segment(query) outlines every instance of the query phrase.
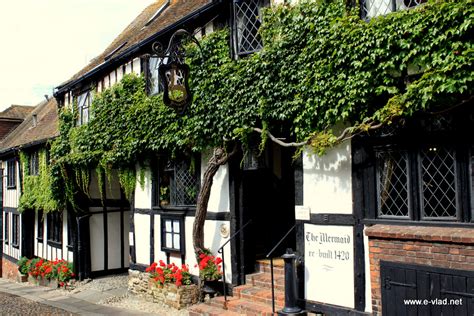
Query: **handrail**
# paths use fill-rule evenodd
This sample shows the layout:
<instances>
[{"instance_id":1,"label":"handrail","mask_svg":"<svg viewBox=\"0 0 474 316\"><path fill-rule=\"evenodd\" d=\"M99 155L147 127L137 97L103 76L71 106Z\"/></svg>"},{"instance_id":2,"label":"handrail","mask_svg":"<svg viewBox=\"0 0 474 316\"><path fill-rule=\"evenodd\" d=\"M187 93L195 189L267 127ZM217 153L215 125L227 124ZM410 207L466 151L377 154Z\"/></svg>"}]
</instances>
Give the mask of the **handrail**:
<instances>
[{"instance_id":1,"label":"handrail","mask_svg":"<svg viewBox=\"0 0 474 316\"><path fill-rule=\"evenodd\" d=\"M269 258L272 253L273 255L273 253L287 237L294 229L296 226L296 224L294 224L289 230L280 240L274 247L266 256L266 258Z\"/></svg>"},{"instance_id":2,"label":"handrail","mask_svg":"<svg viewBox=\"0 0 474 316\"><path fill-rule=\"evenodd\" d=\"M219 251L216 252L221 253L222 257L223 280L223 284L224 302L224 309L227 309L227 298L226 287L225 268L225 261L223 248L241 232L246 226L252 222L252 220L249 220L232 235L229 238L218 250Z\"/></svg>"},{"instance_id":3,"label":"handrail","mask_svg":"<svg viewBox=\"0 0 474 316\"><path fill-rule=\"evenodd\" d=\"M274 280L273 261L273 257L270 257L276 250L281 244L295 228L297 224L294 224L272 249L266 256L266 258L270 258L271 277L271 281L272 301L272 314L275 314L275 301Z\"/></svg>"}]
</instances>

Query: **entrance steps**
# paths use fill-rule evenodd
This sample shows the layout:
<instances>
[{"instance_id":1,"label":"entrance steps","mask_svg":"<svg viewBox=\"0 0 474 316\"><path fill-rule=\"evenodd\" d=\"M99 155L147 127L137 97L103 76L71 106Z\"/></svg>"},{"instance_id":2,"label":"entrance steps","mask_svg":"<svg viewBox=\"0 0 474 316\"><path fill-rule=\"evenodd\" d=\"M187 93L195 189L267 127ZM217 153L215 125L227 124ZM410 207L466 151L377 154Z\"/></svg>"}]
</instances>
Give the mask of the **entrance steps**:
<instances>
[{"instance_id":1,"label":"entrance steps","mask_svg":"<svg viewBox=\"0 0 474 316\"><path fill-rule=\"evenodd\" d=\"M190 316L244 315L272 315L272 296L271 283L270 264L268 260L261 260L257 262L257 272L252 274L246 275L246 284L239 286L233 288L233 296L227 296L227 309L224 309L224 297L220 296L211 299L207 302L192 306L188 309ZM283 260L277 259L274 263L275 305L275 310L277 311L282 309L284 305L284 275Z\"/></svg>"}]
</instances>

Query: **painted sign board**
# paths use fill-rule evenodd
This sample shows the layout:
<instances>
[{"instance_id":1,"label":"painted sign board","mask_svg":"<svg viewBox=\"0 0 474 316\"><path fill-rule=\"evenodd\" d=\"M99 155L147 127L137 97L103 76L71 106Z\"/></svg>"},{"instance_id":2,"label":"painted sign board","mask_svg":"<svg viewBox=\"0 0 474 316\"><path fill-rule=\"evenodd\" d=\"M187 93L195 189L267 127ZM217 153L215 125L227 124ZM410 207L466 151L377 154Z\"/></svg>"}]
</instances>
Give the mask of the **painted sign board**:
<instances>
[{"instance_id":1,"label":"painted sign board","mask_svg":"<svg viewBox=\"0 0 474 316\"><path fill-rule=\"evenodd\" d=\"M305 274L305 299L312 301L354 308L354 271L353 228L350 226L337 226L304 224Z\"/></svg>"}]
</instances>

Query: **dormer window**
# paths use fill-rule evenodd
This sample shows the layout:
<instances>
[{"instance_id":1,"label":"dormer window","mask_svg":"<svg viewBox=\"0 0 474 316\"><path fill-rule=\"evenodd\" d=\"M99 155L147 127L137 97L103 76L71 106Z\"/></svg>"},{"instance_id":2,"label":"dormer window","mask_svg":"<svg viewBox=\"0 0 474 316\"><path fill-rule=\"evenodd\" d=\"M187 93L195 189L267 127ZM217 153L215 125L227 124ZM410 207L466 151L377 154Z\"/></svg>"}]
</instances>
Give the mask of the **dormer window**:
<instances>
[{"instance_id":1,"label":"dormer window","mask_svg":"<svg viewBox=\"0 0 474 316\"><path fill-rule=\"evenodd\" d=\"M92 102L92 95L90 90L84 92L77 96L77 108L78 112L77 121L77 125L80 126L88 123L89 122L90 114L90 106Z\"/></svg>"},{"instance_id":2,"label":"dormer window","mask_svg":"<svg viewBox=\"0 0 474 316\"><path fill-rule=\"evenodd\" d=\"M240 56L249 54L260 50L263 46L261 38L258 31L262 22L262 9L266 3L264 0L234 0L233 9L234 7L234 31L235 53Z\"/></svg>"},{"instance_id":3,"label":"dormer window","mask_svg":"<svg viewBox=\"0 0 474 316\"><path fill-rule=\"evenodd\" d=\"M374 17L387 14L391 12L407 9L414 7L426 2L426 0L365 0L361 2L363 18L369 19Z\"/></svg>"}]
</instances>

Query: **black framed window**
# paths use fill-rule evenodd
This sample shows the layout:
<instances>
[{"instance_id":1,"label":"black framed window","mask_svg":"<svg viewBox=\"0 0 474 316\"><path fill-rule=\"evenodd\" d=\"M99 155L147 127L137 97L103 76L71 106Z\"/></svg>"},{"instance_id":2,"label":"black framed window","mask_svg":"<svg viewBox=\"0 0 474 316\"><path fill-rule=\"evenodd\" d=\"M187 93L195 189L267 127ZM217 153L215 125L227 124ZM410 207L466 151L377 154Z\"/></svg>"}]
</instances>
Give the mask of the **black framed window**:
<instances>
[{"instance_id":1,"label":"black framed window","mask_svg":"<svg viewBox=\"0 0 474 316\"><path fill-rule=\"evenodd\" d=\"M74 243L73 233L72 224L70 224L74 221L68 221L67 226L67 247L71 250L73 249ZM70 216L69 214L68 216Z\"/></svg>"},{"instance_id":2,"label":"black framed window","mask_svg":"<svg viewBox=\"0 0 474 316\"><path fill-rule=\"evenodd\" d=\"M51 212L47 214L47 236L48 244L54 246L60 247L62 242L62 227L63 229L62 220L62 213L58 212Z\"/></svg>"},{"instance_id":3,"label":"black framed window","mask_svg":"<svg viewBox=\"0 0 474 316\"><path fill-rule=\"evenodd\" d=\"M392 126L384 130L378 130L377 135L363 136L354 142L354 176L360 178L362 182L361 188L367 219L435 222L472 223L474 219L474 141L464 136L472 134L474 126L469 115L470 109L460 109L458 113L452 114L448 117L420 117L397 128Z\"/></svg>"},{"instance_id":4,"label":"black framed window","mask_svg":"<svg viewBox=\"0 0 474 316\"><path fill-rule=\"evenodd\" d=\"M92 94L90 90L84 92L77 96L77 108L78 112L77 119L77 124L78 126L83 125L88 123L90 118L90 108L92 101Z\"/></svg>"},{"instance_id":5,"label":"black framed window","mask_svg":"<svg viewBox=\"0 0 474 316\"><path fill-rule=\"evenodd\" d=\"M234 0L233 4L234 20L234 35L235 51L237 55L246 55L260 50L264 46L258 31L262 22L262 8L268 4L267 1L261 0Z\"/></svg>"},{"instance_id":6,"label":"black framed window","mask_svg":"<svg viewBox=\"0 0 474 316\"><path fill-rule=\"evenodd\" d=\"M29 175L39 175L39 153L38 151L34 151L30 154L29 165Z\"/></svg>"},{"instance_id":7,"label":"black framed window","mask_svg":"<svg viewBox=\"0 0 474 316\"><path fill-rule=\"evenodd\" d=\"M461 211L463 207L460 200L461 182L465 175L463 175L467 170L461 170L459 163L465 157L458 159L457 155L462 155L462 149L443 145L426 145L416 149L405 150L381 149L376 149L375 155L376 165L377 218L417 219L422 220L442 220L455 221L462 218Z\"/></svg>"},{"instance_id":8,"label":"black framed window","mask_svg":"<svg viewBox=\"0 0 474 316\"><path fill-rule=\"evenodd\" d=\"M161 250L167 252L177 252L183 254L185 253L185 243L184 226L184 222L183 217L173 216L161 216Z\"/></svg>"},{"instance_id":9,"label":"black framed window","mask_svg":"<svg viewBox=\"0 0 474 316\"><path fill-rule=\"evenodd\" d=\"M16 160L14 159L12 159L7 161L7 188L10 189L15 189L16 187L16 177L17 179L16 172Z\"/></svg>"},{"instance_id":10,"label":"black framed window","mask_svg":"<svg viewBox=\"0 0 474 316\"><path fill-rule=\"evenodd\" d=\"M37 212L37 240L42 242L44 237L44 221L43 214L44 214L42 210L41 210Z\"/></svg>"},{"instance_id":11,"label":"black framed window","mask_svg":"<svg viewBox=\"0 0 474 316\"><path fill-rule=\"evenodd\" d=\"M16 248L19 248L20 232L20 215L18 214L12 214L12 246Z\"/></svg>"},{"instance_id":12,"label":"black framed window","mask_svg":"<svg viewBox=\"0 0 474 316\"><path fill-rule=\"evenodd\" d=\"M381 15L384 15L396 11L403 10L415 7L423 3L427 2L427 0L361 0L361 10L363 17L367 19Z\"/></svg>"},{"instance_id":13,"label":"black framed window","mask_svg":"<svg viewBox=\"0 0 474 316\"><path fill-rule=\"evenodd\" d=\"M192 207L196 205L197 197L200 186L200 158L189 159L171 160L164 157L160 157L158 163L158 168L154 183L154 205L166 208L167 207Z\"/></svg>"},{"instance_id":14,"label":"black framed window","mask_svg":"<svg viewBox=\"0 0 474 316\"><path fill-rule=\"evenodd\" d=\"M5 212L4 223L4 240L5 244L9 244L9 213L7 212Z\"/></svg>"}]
</instances>

